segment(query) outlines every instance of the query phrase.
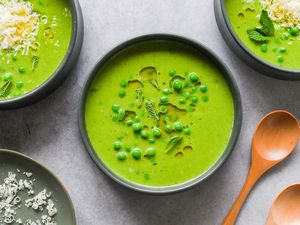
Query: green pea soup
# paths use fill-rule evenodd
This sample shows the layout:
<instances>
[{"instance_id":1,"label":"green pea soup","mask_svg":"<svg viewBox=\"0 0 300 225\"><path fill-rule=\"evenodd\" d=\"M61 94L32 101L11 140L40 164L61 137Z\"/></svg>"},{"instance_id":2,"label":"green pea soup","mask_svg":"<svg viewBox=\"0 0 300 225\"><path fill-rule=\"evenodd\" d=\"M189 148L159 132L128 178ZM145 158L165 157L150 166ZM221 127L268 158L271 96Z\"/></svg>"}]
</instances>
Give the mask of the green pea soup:
<instances>
[{"instance_id":1,"label":"green pea soup","mask_svg":"<svg viewBox=\"0 0 300 225\"><path fill-rule=\"evenodd\" d=\"M63 60L67 52L71 38L72 30L72 21L70 8L70 4L68 0L28 0L29 3L32 4L33 12L38 14L39 22L35 42L28 48L24 47L16 51L11 49L4 49L0 50L0 100L8 99L20 96L32 91L48 80L51 75L55 72Z\"/></svg>"},{"instance_id":2,"label":"green pea soup","mask_svg":"<svg viewBox=\"0 0 300 225\"><path fill-rule=\"evenodd\" d=\"M91 84L86 97L84 112L85 127L89 141L97 157L109 171L121 179L134 184L152 187L166 187L181 184L197 178L210 169L222 156L230 140L234 124L235 114L233 97L230 89L222 74L214 63L196 49L174 41L146 41L132 45L110 58L100 69Z\"/></svg>"},{"instance_id":3,"label":"green pea soup","mask_svg":"<svg viewBox=\"0 0 300 225\"><path fill-rule=\"evenodd\" d=\"M265 10L261 3L261 0L255 0L251 1L243 0L225 0L226 11L231 25L236 35L249 51L264 61L272 65L288 69L296 70L300 70L300 37L298 32L293 33L293 27L283 27L273 20L275 31L273 35L267 37L267 41L261 42L254 41L249 38L248 31L253 29L259 31L262 25L260 21L262 10Z\"/></svg>"}]
</instances>

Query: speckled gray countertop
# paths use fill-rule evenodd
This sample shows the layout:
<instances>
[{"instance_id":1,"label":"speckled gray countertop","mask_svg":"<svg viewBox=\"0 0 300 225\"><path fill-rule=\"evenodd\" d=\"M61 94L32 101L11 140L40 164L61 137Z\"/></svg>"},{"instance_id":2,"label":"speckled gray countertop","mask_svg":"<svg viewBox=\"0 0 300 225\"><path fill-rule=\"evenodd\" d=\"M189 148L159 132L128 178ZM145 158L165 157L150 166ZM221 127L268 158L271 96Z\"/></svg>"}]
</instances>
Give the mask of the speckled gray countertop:
<instances>
[{"instance_id":1,"label":"speckled gray countertop","mask_svg":"<svg viewBox=\"0 0 300 225\"><path fill-rule=\"evenodd\" d=\"M274 109L285 109L290 111L300 118L300 82L288 82L276 80L262 76L241 62L230 50L221 37L214 18L213 7L213 0L85 0L80 1L85 19L85 36L82 53L76 67L61 87L49 97L38 103L22 109L4 112L0 112L0 148L5 148L17 150L30 156L46 165L58 176L68 189L76 209L78 225L220 225L240 190L247 174L250 158L250 144L253 132L258 122L263 115ZM231 69L241 91L243 106L243 126L239 141L232 155L222 168L204 183L186 192L164 197L149 196L133 192L122 187L112 181L102 174L94 164L85 150L80 138L77 123L77 108L80 90L89 72L98 59L116 45L130 38L140 35L159 32L177 34L194 39L206 45L219 55ZM288 185L300 182L300 151L299 146L296 152L286 161L264 176L250 196L241 212L237 225L263 225L265 221L272 202L278 193Z\"/></svg>"}]
</instances>

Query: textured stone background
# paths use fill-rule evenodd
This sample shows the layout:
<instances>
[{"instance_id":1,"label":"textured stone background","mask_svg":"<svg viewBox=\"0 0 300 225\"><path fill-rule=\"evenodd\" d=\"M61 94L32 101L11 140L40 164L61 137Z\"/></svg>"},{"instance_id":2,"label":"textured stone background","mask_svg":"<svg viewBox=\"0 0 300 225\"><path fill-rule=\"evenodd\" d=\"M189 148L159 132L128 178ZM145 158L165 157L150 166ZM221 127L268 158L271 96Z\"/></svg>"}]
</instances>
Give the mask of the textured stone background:
<instances>
[{"instance_id":1,"label":"textured stone background","mask_svg":"<svg viewBox=\"0 0 300 225\"><path fill-rule=\"evenodd\" d=\"M220 224L240 190L248 171L250 156L250 145L252 134L259 119L266 113L275 109L288 109L300 118L300 101L299 94L300 82L285 82L264 77L245 65L232 53L223 40L216 25L213 10L213 0L107 0L80 0L85 20L85 38L82 52L78 64L64 84L53 94L39 103L19 110L0 112L0 147L17 150L30 156L48 166L62 181L69 191L75 206L79 225L216 225ZM77 123L77 108L80 90L88 73L97 60L116 45L128 39L139 35L160 32L178 34L194 39L205 44L219 55L231 69L238 83L242 95L243 107L243 127L239 141L231 157L219 171L204 183L187 192L163 197L148 196L130 191L113 182L101 173L93 163L85 150L80 138ZM264 224L270 207L276 195L286 186L300 181L300 155L298 146L297 151L286 161L266 175L258 184L250 196L240 215L237 225L243 225Z\"/></svg>"}]
</instances>

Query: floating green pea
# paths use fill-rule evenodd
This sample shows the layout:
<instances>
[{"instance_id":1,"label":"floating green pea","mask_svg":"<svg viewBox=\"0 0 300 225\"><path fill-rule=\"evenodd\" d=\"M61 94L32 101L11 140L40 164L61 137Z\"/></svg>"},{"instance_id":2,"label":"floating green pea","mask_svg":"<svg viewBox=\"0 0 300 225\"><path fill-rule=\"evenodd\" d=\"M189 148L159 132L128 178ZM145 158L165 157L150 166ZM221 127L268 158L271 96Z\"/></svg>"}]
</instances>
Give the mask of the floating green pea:
<instances>
[{"instance_id":1,"label":"floating green pea","mask_svg":"<svg viewBox=\"0 0 300 225\"><path fill-rule=\"evenodd\" d=\"M146 149L146 155L151 158L152 156L153 158L156 154L156 150L154 149L156 148L150 147Z\"/></svg>"},{"instance_id":2,"label":"floating green pea","mask_svg":"<svg viewBox=\"0 0 300 225\"><path fill-rule=\"evenodd\" d=\"M199 75L198 77L197 73L193 72L189 74L189 77L192 82L198 82L199 80Z\"/></svg>"},{"instance_id":3,"label":"floating green pea","mask_svg":"<svg viewBox=\"0 0 300 225\"><path fill-rule=\"evenodd\" d=\"M147 139L149 136L149 132L146 130L142 130L140 133L142 138Z\"/></svg>"},{"instance_id":4,"label":"floating green pea","mask_svg":"<svg viewBox=\"0 0 300 225\"><path fill-rule=\"evenodd\" d=\"M182 82L178 79L176 79L173 83L172 85L174 90L179 91L181 90L183 86Z\"/></svg>"},{"instance_id":5,"label":"floating green pea","mask_svg":"<svg viewBox=\"0 0 300 225\"><path fill-rule=\"evenodd\" d=\"M286 52L286 48L284 47L280 47L279 50L280 53L285 53Z\"/></svg>"},{"instance_id":6,"label":"floating green pea","mask_svg":"<svg viewBox=\"0 0 300 225\"><path fill-rule=\"evenodd\" d=\"M140 117L138 116L136 116L133 118L134 122L140 122Z\"/></svg>"},{"instance_id":7,"label":"floating green pea","mask_svg":"<svg viewBox=\"0 0 300 225\"><path fill-rule=\"evenodd\" d=\"M115 104L113 104L112 107L112 111L117 113L119 111L120 107L119 105Z\"/></svg>"},{"instance_id":8,"label":"floating green pea","mask_svg":"<svg viewBox=\"0 0 300 225\"><path fill-rule=\"evenodd\" d=\"M180 98L179 100L179 104L185 104L186 102L185 98Z\"/></svg>"},{"instance_id":9,"label":"floating green pea","mask_svg":"<svg viewBox=\"0 0 300 225\"><path fill-rule=\"evenodd\" d=\"M25 73L26 70L24 66L21 66L17 69L19 73Z\"/></svg>"},{"instance_id":10,"label":"floating green pea","mask_svg":"<svg viewBox=\"0 0 300 225\"><path fill-rule=\"evenodd\" d=\"M128 82L124 80L121 80L120 82L120 86L124 88L126 88L128 86Z\"/></svg>"},{"instance_id":11,"label":"floating green pea","mask_svg":"<svg viewBox=\"0 0 300 225\"><path fill-rule=\"evenodd\" d=\"M162 93L165 95L169 95L170 93L169 89L165 88L163 90L162 88Z\"/></svg>"},{"instance_id":12,"label":"floating green pea","mask_svg":"<svg viewBox=\"0 0 300 225\"><path fill-rule=\"evenodd\" d=\"M150 138L149 137L148 142L151 144L155 143L155 139L154 138Z\"/></svg>"},{"instance_id":13,"label":"floating green pea","mask_svg":"<svg viewBox=\"0 0 300 225\"><path fill-rule=\"evenodd\" d=\"M132 127L135 133L136 132L140 132L142 130L142 126L141 123L134 123L132 126Z\"/></svg>"},{"instance_id":14,"label":"floating green pea","mask_svg":"<svg viewBox=\"0 0 300 225\"><path fill-rule=\"evenodd\" d=\"M296 27L292 27L292 29L291 27L289 31L292 36L298 36L299 32L299 29Z\"/></svg>"},{"instance_id":15,"label":"floating green pea","mask_svg":"<svg viewBox=\"0 0 300 225\"><path fill-rule=\"evenodd\" d=\"M191 130L189 128L185 128L184 130L184 134L189 135L191 134Z\"/></svg>"},{"instance_id":16,"label":"floating green pea","mask_svg":"<svg viewBox=\"0 0 300 225\"><path fill-rule=\"evenodd\" d=\"M127 126L132 126L133 125L133 121L131 120L127 120L126 122Z\"/></svg>"},{"instance_id":17,"label":"floating green pea","mask_svg":"<svg viewBox=\"0 0 300 225\"><path fill-rule=\"evenodd\" d=\"M125 148L126 153L127 152L131 152L131 147L127 146Z\"/></svg>"},{"instance_id":18,"label":"floating green pea","mask_svg":"<svg viewBox=\"0 0 300 225\"><path fill-rule=\"evenodd\" d=\"M176 75L176 71L174 70L170 70L169 73L170 76L172 77Z\"/></svg>"},{"instance_id":19,"label":"floating green pea","mask_svg":"<svg viewBox=\"0 0 300 225\"><path fill-rule=\"evenodd\" d=\"M194 85L191 89L191 92L194 93L198 90L197 89Z\"/></svg>"},{"instance_id":20,"label":"floating green pea","mask_svg":"<svg viewBox=\"0 0 300 225\"><path fill-rule=\"evenodd\" d=\"M205 96L202 96L202 100L205 102L208 102L209 99L207 95L203 95Z\"/></svg>"},{"instance_id":21,"label":"floating green pea","mask_svg":"<svg viewBox=\"0 0 300 225\"><path fill-rule=\"evenodd\" d=\"M132 157L137 160L141 158L142 153L140 149L138 148L134 148L132 151Z\"/></svg>"},{"instance_id":22,"label":"floating green pea","mask_svg":"<svg viewBox=\"0 0 300 225\"><path fill-rule=\"evenodd\" d=\"M262 52L266 53L268 50L268 48L267 43L266 45L265 43L260 46Z\"/></svg>"},{"instance_id":23,"label":"floating green pea","mask_svg":"<svg viewBox=\"0 0 300 225\"><path fill-rule=\"evenodd\" d=\"M22 94L18 91L14 92L13 96L14 94L14 97L17 97L21 95Z\"/></svg>"},{"instance_id":24,"label":"floating green pea","mask_svg":"<svg viewBox=\"0 0 300 225\"><path fill-rule=\"evenodd\" d=\"M117 158L122 161L126 159L127 155L125 152L118 152L117 154Z\"/></svg>"},{"instance_id":25,"label":"floating green pea","mask_svg":"<svg viewBox=\"0 0 300 225\"><path fill-rule=\"evenodd\" d=\"M12 74L10 73L5 73L3 76L3 80L5 81L12 80Z\"/></svg>"},{"instance_id":26,"label":"floating green pea","mask_svg":"<svg viewBox=\"0 0 300 225\"><path fill-rule=\"evenodd\" d=\"M168 97L167 96L163 96L160 98L160 102L164 104L168 102Z\"/></svg>"},{"instance_id":27,"label":"floating green pea","mask_svg":"<svg viewBox=\"0 0 300 225\"><path fill-rule=\"evenodd\" d=\"M154 137L159 138L161 135L161 130L158 128L156 127L152 129L152 133Z\"/></svg>"},{"instance_id":28,"label":"floating green pea","mask_svg":"<svg viewBox=\"0 0 300 225\"><path fill-rule=\"evenodd\" d=\"M191 97L191 93L189 92L185 92L184 95L185 99L189 99Z\"/></svg>"},{"instance_id":29,"label":"floating green pea","mask_svg":"<svg viewBox=\"0 0 300 225\"><path fill-rule=\"evenodd\" d=\"M121 90L118 95L119 95L120 98L124 98L126 96L126 92L123 90Z\"/></svg>"},{"instance_id":30,"label":"floating green pea","mask_svg":"<svg viewBox=\"0 0 300 225\"><path fill-rule=\"evenodd\" d=\"M114 146L115 151L116 150L120 150L121 148L121 142L119 141L115 141Z\"/></svg>"},{"instance_id":31,"label":"floating green pea","mask_svg":"<svg viewBox=\"0 0 300 225\"><path fill-rule=\"evenodd\" d=\"M174 126L175 131L180 132L183 130L183 126L181 122L176 122L175 121Z\"/></svg>"},{"instance_id":32,"label":"floating green pea","mask_svg":"<svg viewBox=\"0 0 300 225\"><path fill-rule=\"evenodd\" d=\"M16 84L16 88L20 88L19 89L23 87L23 82L21 81L17 81Z\"/></svg>"},{"instance_id":33,"label":"floating green pea","mask_svg":"<svg viewBox=\"0 0 300 225\"><path fill-rule=\"evenodd\" d=\"M208 89L206 85L205 84L201 84L200 86L200 90L202 93L206 93Z\"/></svg>"},{"instance_id":34,"label":"floating green pea","mask_svg":"<svg viewBox=\"0 0 300 225\"><path fill-rule=\"evenodd\" d=\"M173 127L171 125L167 125L165 126L165 130L167 133L171 133L173 131Z\"/></svg>"},{"instance_id":35,"label":"floating green pea","mask_svg":"<svg viewBox=\"0 0 300 225\"><path fill-rule=\"evenodd\" d=\"M160 107L160 112L165 114L166 112L167 114L168 108L167 107L163 105L163 106Z\"/></svg>"},{"instance_id":36,"label":"floating green pea","mask_svg":"<svg viewBox=\"0 0 300 225\"><path fill-rule=\"evenodd\" d=\"M277 60L279 63L283 63L284 61L284 57L283 56L279 56L277 59Z\"/></svg>"},{"instance_id":37,"label":"floating green pea","mask_svg":"<svg viewBox=\"0 0 300 225\"><path fill-rule=\"evenodd\" d=\"M198 97L194 96L192 96L191 99L192 103L197 103L198 101Z\"/></svg>"}]
</instances>

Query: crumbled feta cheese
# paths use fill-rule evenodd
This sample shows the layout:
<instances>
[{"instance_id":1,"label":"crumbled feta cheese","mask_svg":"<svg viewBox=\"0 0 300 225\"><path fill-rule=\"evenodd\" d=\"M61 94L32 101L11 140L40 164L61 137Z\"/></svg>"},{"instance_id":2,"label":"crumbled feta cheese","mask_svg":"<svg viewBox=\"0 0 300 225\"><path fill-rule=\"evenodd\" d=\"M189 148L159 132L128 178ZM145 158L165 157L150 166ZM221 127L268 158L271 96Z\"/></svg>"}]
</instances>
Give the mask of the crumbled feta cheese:
<instances>
[{"instance_id":1,"label":"crumbled feta cheese","mask_svg":"<svg viewBox=\"0 0 300 225\"><path fill-rule=\"evenodd\" d=\"M14 224L15 221L17 224L32 225L57 225L54 219L57 213L57 209L54 204L51 198L52 194L45 189L40 192L31 198L25 199L25 206L32 209L36 212L47 212L41 216L40 219L34 220L29 219L23 220L20 218L16 219L18 210L22 205L22 200L20 196L21 192L27 191L28 196L35 194L33 188L35 179L29 179L33 174L29 172L24 172L23 174L25 178L18 180L16 174L9 172L7 177L4 180L3 184L0 183L0 225ZM25 223L22 222L25 221Z\"/></svg>"},{"instance_id":2,"label":"crumbled feta cheese","mask_svg":"<svg viewBox=\"0 0 300 225\"><path fill-rule=\"evenodd\" d=\"M280 26L285 27L289 27L296 26L300 29L300 1L298 0L261 0L262 6L268 11L270 16L273 21L277 22Z\"/></svg>"}]
</instances>

